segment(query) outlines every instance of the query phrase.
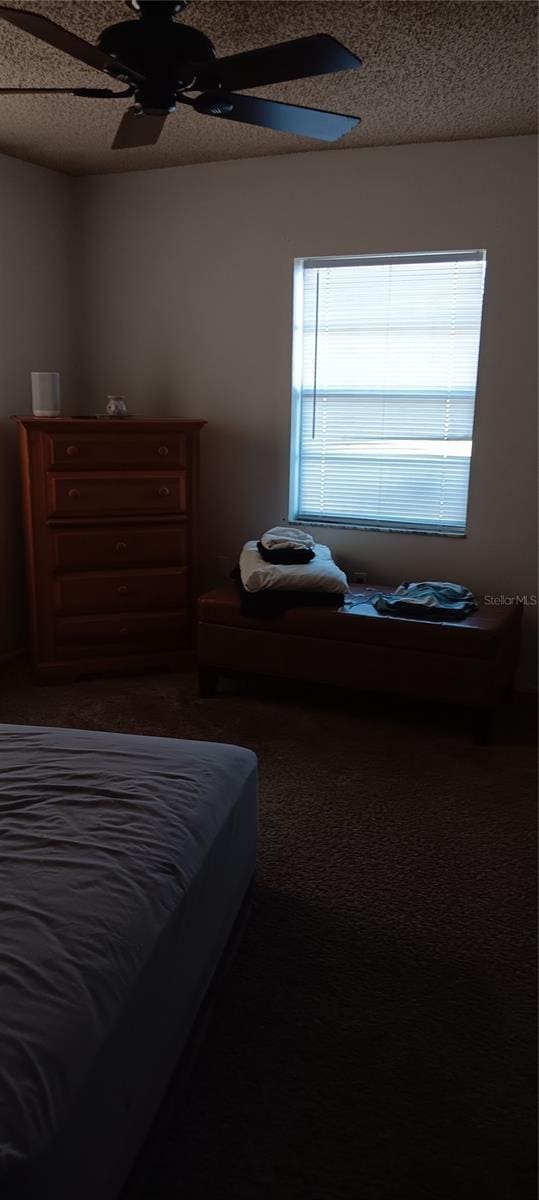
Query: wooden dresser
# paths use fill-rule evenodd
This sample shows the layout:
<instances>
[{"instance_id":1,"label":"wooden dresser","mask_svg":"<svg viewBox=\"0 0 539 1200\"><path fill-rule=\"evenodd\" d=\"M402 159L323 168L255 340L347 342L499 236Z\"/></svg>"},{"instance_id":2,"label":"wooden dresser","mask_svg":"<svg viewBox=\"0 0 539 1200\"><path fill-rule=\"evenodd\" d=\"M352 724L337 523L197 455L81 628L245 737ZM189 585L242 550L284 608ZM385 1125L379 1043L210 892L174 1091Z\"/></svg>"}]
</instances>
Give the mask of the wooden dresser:
<instances>
[{"instance_id":1,"label":"wooden dresser","mask_svg":"<svg viewBox=\"0 0 539 1200\"><path fill-rule=\"evenodd\" d=\"M203 421L136 419L16 418L20 440L29 604L36 678L44 682L73 678L86 673L183 666L193 661L193 623L196 583L198 444Z\"/></svg>"}]
</instances>

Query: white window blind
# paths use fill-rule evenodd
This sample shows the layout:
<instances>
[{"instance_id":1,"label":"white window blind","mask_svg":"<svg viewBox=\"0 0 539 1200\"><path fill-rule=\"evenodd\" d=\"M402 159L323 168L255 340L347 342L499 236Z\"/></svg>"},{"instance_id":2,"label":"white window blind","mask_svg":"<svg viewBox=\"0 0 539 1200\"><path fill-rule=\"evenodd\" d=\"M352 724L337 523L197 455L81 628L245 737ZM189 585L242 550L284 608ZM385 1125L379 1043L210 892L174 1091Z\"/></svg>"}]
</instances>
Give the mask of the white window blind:
<instances>
[{"instance_id":1,"label":"white window blind","mask_svg":"<svg viewBox=\"0 0 539 1200\"><path fill-rule=\"evenodd\" d=\"M290 520L333 522L379 528L462 534L465 530L486 255L482 250L450 253L296 260L294 286L293 404Z\"/></svg>"}]
</instances>

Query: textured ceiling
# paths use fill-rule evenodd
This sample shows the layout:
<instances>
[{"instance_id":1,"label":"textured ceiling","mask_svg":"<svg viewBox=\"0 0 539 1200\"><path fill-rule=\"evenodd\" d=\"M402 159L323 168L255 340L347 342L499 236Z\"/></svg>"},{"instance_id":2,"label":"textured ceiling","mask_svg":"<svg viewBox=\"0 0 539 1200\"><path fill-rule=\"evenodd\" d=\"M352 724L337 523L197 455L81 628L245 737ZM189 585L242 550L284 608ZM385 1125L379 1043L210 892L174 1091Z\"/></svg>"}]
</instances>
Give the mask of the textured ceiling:
<instances>
[{"instance_id":1,"label":"textured ceiling","mask_svg":"<svg viewBox=\"0 0 539 1200\"><path fill-rule=\"evenodd\" d=\"M362 70L260 88L252 94L361 116L363 122L337 144L343 148L489 137L533 133L537 127L537 4L499 0L438 0L434 3L409 0L346 3L248 0L193 0L183 15L185 21L209 35L219 57L314 33L331 33L364 60ZM141 149L114 152L109 147L123 111L131 102L62 97L0 97L0 151L74 174L122 171L323 149L326 144L200 115L183 108L170 118L157 146ZM107 78L11 26L0 21L0 86L107 86ZM40 12L94 43L103 27L130 17L122 0L67 0L51 3L22 2L16 6Z\"/></svg>"}]
</instances>

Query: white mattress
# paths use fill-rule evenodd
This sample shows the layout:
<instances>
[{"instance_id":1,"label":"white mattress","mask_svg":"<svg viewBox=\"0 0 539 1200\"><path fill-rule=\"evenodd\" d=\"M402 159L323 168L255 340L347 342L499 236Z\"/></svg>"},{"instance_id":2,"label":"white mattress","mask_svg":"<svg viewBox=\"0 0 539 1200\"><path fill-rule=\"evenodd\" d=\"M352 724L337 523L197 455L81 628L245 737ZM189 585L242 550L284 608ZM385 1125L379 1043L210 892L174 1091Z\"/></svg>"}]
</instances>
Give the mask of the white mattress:
<instances>
[{"instance_id":1,"label":"white mattress","mask_svg":"<svg viewBox=\"0 0 539 1200\"><path fill-rule=\"evenodd\" d=\"M103 1095L103 1048L117 1033L135 995L140 998L149 1044L142 1054L139 1072L128 1062L138 1051L127 1039L114 1057L115 1088L124 1065L131 1089L152 1055L151 1038L169 1011L159 977L171 967L178 994L170 1008L184 1026L185 1039L254 867L256 847L256 757L249 751L233 746L91 732L0 725L0 1176L8 1184L23 1164L40 1163L59 1144L98 1061Z\"/></svg>"}]
</instances>

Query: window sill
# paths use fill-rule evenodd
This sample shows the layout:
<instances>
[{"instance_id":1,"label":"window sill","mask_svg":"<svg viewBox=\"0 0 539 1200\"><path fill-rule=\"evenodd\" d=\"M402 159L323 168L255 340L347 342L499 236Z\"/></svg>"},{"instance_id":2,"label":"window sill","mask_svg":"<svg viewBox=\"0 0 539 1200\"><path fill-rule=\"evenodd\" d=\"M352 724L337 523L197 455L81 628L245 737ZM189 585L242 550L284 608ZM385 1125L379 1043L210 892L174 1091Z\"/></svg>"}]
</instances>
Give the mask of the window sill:
<instances>
[{"instance_id":1,"label":"window sill","mask_svg":"<svg viewBox=\"0 0 539 1200\"><path fill-rule=\"evenodd\" d=\"M426 529L408 528L393 526L373 525L334 520L317 520L310 518L298 519L284 519L283 523L290 526L322 528L331 528L343 530L353 530L379 534L384 533L424 536L430 536L463 539L467 538L467 531L462 532L438 529Z\"/></svg>"}]
</instances>

